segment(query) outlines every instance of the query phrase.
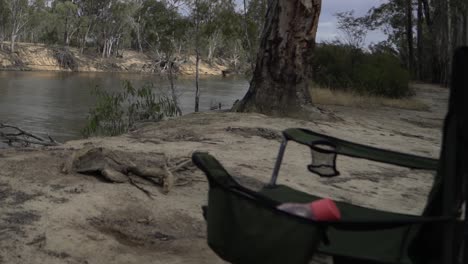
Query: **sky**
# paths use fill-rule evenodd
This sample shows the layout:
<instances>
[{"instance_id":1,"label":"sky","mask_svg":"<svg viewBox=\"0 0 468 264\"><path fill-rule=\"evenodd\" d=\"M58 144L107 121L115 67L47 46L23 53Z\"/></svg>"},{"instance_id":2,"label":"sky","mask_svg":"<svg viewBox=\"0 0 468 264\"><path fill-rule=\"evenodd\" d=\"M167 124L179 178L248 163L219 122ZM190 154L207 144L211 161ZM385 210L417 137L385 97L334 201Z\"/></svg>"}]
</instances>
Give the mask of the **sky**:
<instances>
[{"instance_id":1,"label":"sky","mask_svg":"<svg viewBox=\"0 0 468 264\"><path fill-rule=\"evenodd\" d=\"M368 10L374 6L377 6L387 1L385 0L322 0L322 8L319 23L317 35L317 42L325 41L329 41L340 37L340 33L336 27L336 19L334 14L338 12L349 11L354 10L356 16L361 16L367 13ZM386 37L383 33L379 31L369 32L367 36L365 41L367 45L373 42L375 43L386 39ZM236 0L238 5L238 6L242 6L243 0Z\"/></svg>"},{"instance_id":2,"label":"sky","mask_svg":"<svg viewBox=\"0 0 468 264\"><path fill-rule=\"evenodd\" d=\"M319 42L329 40L333 40L340 37L340 33L336 26L336 19L334 14L338 12L349 11L354 10L355 16L361 16L367 13L368 10L374 6L377 6L387 1L384 0L322 0L322 8L319 23L317 35L317 41ZM369 44L373 42L375 43L386 39L386 36L382 32L378 31L372 31L374 32L369 32L366 38L366 43Z\"/></svg>"}]
</instances>

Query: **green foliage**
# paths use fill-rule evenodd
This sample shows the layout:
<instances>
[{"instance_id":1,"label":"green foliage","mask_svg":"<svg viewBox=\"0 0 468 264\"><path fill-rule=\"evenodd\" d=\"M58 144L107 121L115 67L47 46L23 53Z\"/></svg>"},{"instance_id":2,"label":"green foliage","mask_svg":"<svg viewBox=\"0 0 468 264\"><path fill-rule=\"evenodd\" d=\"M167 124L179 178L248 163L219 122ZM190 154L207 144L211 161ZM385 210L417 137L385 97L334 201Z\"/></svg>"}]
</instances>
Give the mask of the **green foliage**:
<instances>
[{"instance_id":1,"label":"green foliage","mask_svg":"<svg viewBox=\"0 0 468 264\"><path fill-rule=\"evenodd\" d=\"M318 85L334 89L347 90L356 92L362 94L381 96L396 98L407 96L411 93L408 86L409 80L409 75L407 71L400 63L398 57L382 48L378 49L373 52L365 52L362 50L348 45L344 45L338 42L317 45L315 49L313 72L314 80Z\"/></svg>"},{"instance_id":2,"label":"green foliage","mask_svg":"<svg viewBox=\"0 0 468 264\"><path fill-rule=\"evenodd\" d=\"M150 84L143 85L139 88L135 88L129 81L124 81L122 85L122 90L116 93L110 93L98 87L97 86L93 92L97 99L96 106L91 110L87 119L87 126L82 130L83 136L115 136L127 132L136 122L147 121L159 121L169 117L177 116L177 105L170 97L163 94L154 94L154 85Z\"/></svg>"},{"instance_id":3,"label":"green foliage","mask_svg":"<svg viewBox=\"0 0 468 264\"><path fill-rule=\"evenodd\" d=\"M188 21L179 14L175 8L170 6L165 2L153 0L148 0L143 2L142 6L136 11L135 17L135 21L139 21L142 32L142 38L145 40L143 46L147 49L156 50L160 50L166 53L171 53L174 48L174 41L182 39L188 26Z\"/></svg>"},{"instance_id":4,"label":"green foliage","mask_svg":"<svg viewBox=\"0 0 468 264\"><path fill-rule=\"evenodd\" d=\"M48 44L79 48L81 52L93 56L99 55L104 58L121 56L123 49L132 49L153 54L156 60L165 60L180 61L185 60L195 53L195 44L198 37L198 50L202 60L215 63L222 59L223 63L232 65L233 70L241 70L248 63L254 63L265 16L267 0L246 0L246 11L241 2L232 0L146 0L132 1L110 0L0 0L0 39L10 40L14 20L10 3L21 1L22 10L21 17L27 22L16 37L17 41ZM197 21L199 21L199 29L195 35Z\"/></svg>"}]
</instances>

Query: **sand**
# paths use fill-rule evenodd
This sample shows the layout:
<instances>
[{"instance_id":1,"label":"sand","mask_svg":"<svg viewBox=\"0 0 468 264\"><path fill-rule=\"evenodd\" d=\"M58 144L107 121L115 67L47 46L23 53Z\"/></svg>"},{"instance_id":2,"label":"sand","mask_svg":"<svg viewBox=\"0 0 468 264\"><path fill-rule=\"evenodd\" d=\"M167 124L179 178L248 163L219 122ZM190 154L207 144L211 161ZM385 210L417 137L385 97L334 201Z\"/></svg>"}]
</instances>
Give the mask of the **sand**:
<instances>
[{"instance_id":1,"label":"sand","mask_svg":"<svg viewBox=\"0 0 468 264\"><path fill-rule=\"evenodd\" d=\"M263 115L215 112L192 114L164 122L143 124L128 134L116 137L87 139L68 142L62 146L36 149L12 149L0 150L0 244L0 263L224 263L207 247L205 229L200 207L206 203L208 186L203 173L193 166L176 174L176 185L166 196L158 186L144 186L155 195L151 198L130 184L112 184L90 175L60 173L62 164L73 152L86 146L103 147L148 156L164 153L172 160L188 157L195 151L209 151L242 183L252 188L259 188L269 180L280 142L280 131L292 127L302 127L364 144L431 157L439 157L442 122L446 111L448 92L445 88L419 84L416 97L428 105L427 111L413 111L384 107L369 109L333 106L318 106L327 113L327 117L313 122L286 118L271 118ZM433 174L424 171L410 170L368 161L339 157L338 168L342 175L331 179L323 179L306 171L306 165L311 161L308 148L290 143L278 181L304 191L373 208L380 208L396 212L420 214L425 204L427 194L432 184Z\"/></svg>"}]
</instances>

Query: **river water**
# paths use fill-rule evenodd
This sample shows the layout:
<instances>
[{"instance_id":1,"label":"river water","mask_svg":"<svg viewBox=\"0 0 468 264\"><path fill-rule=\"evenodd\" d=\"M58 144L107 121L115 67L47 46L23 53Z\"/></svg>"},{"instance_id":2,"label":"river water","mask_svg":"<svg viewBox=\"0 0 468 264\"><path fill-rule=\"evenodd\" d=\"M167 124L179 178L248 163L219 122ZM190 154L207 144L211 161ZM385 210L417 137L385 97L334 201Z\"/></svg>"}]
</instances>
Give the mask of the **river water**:
<instances>
[{"instance_id":1,"label":"river water","mask_svg":"<svg viewBox=\"0 0 468 264\"><path fill-rule=\"evenodd\" d=\"M158 76L150 75L114 73L74 73L52 72L0 72L0 122L13 124L32 132L44 135L50 135L59 140L64 141L81 137L80 131L85 125L88 112L95 104L96 100L92 93L93 89L98 86L110 91L118 91L123 81L128 80L137 86L147 82L152 82L157 87L168 89L170 83ZM248 88L248 83L244 78L238 77L225 78L217 77L207 77L200 80L200 111L208 111L211 105L217 105L221 102L222 108L226 109L232 106L234 101L242 98ZM177 92L179 96L180 105L184 114L193 112L194 106L194 96L195 86L193 77L180 77L177 81Z\"/></svg>"}]
</instances>

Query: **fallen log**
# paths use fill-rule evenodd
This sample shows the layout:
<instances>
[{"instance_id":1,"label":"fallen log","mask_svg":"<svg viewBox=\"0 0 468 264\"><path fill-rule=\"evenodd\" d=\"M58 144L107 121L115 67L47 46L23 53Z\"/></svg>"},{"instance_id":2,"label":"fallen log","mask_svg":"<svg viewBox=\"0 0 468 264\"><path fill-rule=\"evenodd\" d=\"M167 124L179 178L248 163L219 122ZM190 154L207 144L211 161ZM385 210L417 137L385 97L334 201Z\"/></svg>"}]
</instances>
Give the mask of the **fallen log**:
<instances>
[{"instance_id":1,"label":"fallen log","mask_svg":"<svg viewBox=\"0 0 468 264\"><path fill-rule=\"evenodd\" d=\"M175 184L175 179L173 174L192 165L191 160L185 157L172 164L163 152L156 155L146 155L142 156L135 153L113 150L100 147L87 147L73 153L71 157L63 164L62 173L70 173L89 174L96 175L108 182L115 183L129 183L151 197L153 194L149 191L141 186L135 177L140 178L151 184L162 187L162 191L165 195L172 189Z\"/></svg>"}]
</instances>

